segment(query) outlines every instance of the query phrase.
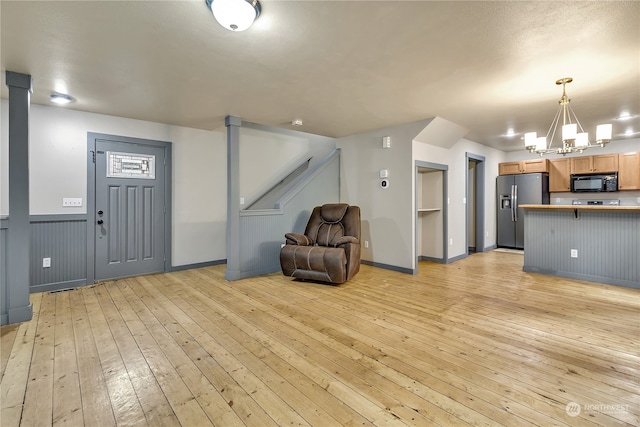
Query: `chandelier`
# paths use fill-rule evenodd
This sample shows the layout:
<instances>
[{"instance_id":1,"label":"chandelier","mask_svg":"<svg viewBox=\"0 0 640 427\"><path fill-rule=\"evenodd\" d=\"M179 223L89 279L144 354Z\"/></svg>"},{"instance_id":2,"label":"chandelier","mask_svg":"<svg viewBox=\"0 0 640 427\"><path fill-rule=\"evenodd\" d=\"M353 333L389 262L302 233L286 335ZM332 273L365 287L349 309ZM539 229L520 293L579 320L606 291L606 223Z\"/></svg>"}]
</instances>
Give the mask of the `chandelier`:
<instances>
[{"instance_id":1,"label":"chandelier","mask_svg":"<svg viewBox=\"0 0 640 427\"><path fill-rule=\"evenodd\" d=\"M602 124L597 126L596 131L596 139L595 144L590 144L588 133L584 131L574 112L570 104L570 100L566 94L566 84L571 83L573 80L572 76L556 80L556 85L563 85L562 96L559 101L559 108L547 133L546 137L538 137L536 132L529 132L524 134L525 148L532 153L538 153L540 156L553 153L565 155L569 153L576 152L581 153L588 148L597 146L603 147L610 142L612 133L612 124ZM562 116L561 138L562 146L553 149L553 141Z\"/></svg>"}]
</instances>

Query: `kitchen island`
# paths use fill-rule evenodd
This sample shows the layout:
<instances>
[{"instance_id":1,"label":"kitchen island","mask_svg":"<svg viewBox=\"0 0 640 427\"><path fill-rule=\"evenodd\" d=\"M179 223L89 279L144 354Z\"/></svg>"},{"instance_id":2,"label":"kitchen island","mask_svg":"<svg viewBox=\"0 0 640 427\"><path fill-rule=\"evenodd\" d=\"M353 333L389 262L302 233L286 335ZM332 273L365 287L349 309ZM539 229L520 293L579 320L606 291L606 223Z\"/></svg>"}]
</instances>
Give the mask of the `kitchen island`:
<instances>
[{"instance_id":1,"label":"kitchen island","mask_svg":"<svg viewBox=\"0 0 640 427\"><path fill-rule=\"evenodd\" d=\"M521 205L525 212L524 227L525 231L524 246L524 271L629 287L640 289L640 206L566 205Z\"/></svg>"}]
</instances>

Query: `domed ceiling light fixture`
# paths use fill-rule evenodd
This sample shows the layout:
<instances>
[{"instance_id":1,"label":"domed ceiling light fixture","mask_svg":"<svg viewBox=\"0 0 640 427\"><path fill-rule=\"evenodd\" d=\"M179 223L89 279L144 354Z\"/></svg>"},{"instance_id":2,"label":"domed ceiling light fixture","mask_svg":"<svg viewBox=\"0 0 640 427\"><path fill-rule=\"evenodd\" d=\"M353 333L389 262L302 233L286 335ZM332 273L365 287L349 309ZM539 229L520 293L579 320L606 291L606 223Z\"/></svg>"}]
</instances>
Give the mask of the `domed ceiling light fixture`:
<instances>
[{"instance_id":1,"label":"domed ceiling light fixture","mask_svg":"<svg viewBox=\"0 0 640 427\"><path fill-rule=\"evenodd\" d=\"M589 142L588 133L584 131L570 105L570 99L567 97L565 88L567 84L573 81L573 77L567 77L556 80L556 85L563 85L563 91L561 99L558 101L559 107L555 117L547 133L546 137L537 137L536 132L529 132L524 134L525 148L532 153L536 153L542 155L554 153L565 155L569 153L576 152L581 153L588 148L598 146L603 147L611 141L612 131L612 124L602 124L597 126L596 131L596 141L595 145ZM556 148L552 148L555 134L562 115L561 142L563 146ZM577 132L579 127L580 133Z\"/></svg>"},{"instance_id":2,"label":"domed ceiling light fixture","mask_svg":"<svg viewBox=\"0 0 640 427\"><path fill-rule=\"evenodd\" d=\"M251 26L254 21L260 14L261 10L261 6L258 0L205 0L206 4L219 24L229 30L237 32L246 30Z\"/></svg>"},{"instance_id":3,"label":"domed ceiling light fixture","mask_svg":"<svg viewBox=\"0 0 640 427\"><path fill-rule=\"evenodd\" d=\"M69 95L60 93L54 93L50 95L50 101L53 103L60 105L65 105L75 101L75 99Z\"/></svg>"}]
</instances>

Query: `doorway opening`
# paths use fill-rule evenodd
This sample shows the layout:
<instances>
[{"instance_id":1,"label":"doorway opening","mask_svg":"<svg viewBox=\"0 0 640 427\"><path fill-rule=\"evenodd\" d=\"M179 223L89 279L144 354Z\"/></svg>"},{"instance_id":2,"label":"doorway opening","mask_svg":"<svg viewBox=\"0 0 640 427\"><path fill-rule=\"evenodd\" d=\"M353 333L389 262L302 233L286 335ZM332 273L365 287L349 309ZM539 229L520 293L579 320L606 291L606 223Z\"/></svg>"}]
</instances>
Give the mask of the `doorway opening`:
<instances>
[{"instance_id":1,"label":"doorway opening","mask_svg":"<svg viewBox=\"0 0 640 427\"><path fill-rule=\"evenodd\" d=\"M485 157L469 153L466 153L467 164L466 175L466 193L465 197L467 205L466 214L466 241L467 255L473 254L479 252L484 252L486 235L485 230Z\"/></svg>"}]
</instances>

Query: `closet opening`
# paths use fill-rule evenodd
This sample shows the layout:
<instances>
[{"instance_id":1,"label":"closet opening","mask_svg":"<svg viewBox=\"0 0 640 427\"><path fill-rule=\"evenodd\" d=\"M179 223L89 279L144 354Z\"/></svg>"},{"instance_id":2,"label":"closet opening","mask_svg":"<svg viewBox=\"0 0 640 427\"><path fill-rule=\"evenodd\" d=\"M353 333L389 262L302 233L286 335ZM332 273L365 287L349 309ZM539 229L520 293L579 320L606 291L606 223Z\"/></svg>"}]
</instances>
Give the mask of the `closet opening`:
<instances>
[{"instance_id":1,"label":"closet opening","mask_svg":"<svg viewBox=\"0 0 640 427\"><path fill-rule=\"evenodd\" d=\"M447 205L446 198L448 193L447 186L447 179L448 165L416 161L415 182L416 192L415 197L416 215L415 219L416 223L416 253L418 261L425 260L442 263L446 263L448 258L448 249L446 243L448 239L447 214Z\"/></svg>"}]
</instances>

